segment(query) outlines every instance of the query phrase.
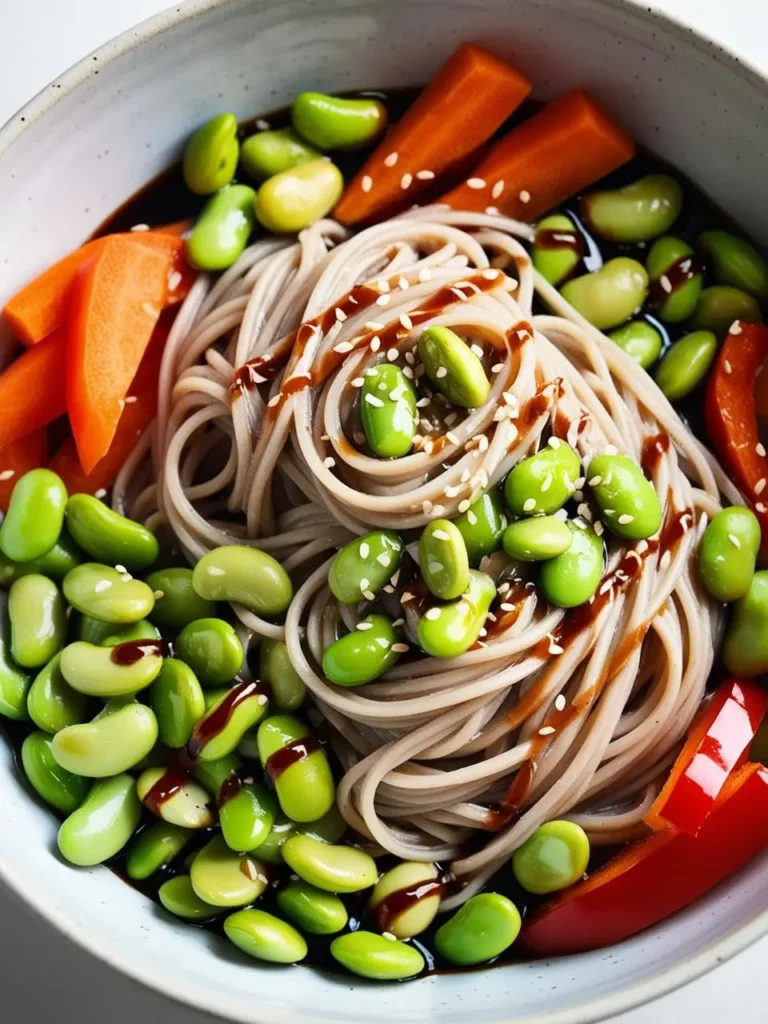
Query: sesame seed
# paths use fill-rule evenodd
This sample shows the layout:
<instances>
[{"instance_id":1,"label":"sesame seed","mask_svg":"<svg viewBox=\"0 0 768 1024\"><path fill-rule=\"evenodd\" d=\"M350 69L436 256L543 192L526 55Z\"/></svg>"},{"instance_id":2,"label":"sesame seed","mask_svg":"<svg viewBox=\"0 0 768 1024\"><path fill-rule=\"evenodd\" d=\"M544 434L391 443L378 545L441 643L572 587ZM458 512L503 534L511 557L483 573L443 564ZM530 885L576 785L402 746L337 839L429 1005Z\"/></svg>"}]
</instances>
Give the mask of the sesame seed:
<instances>
[{"instance_id":1,"label":"sesame seed","mask_svg":"<svg viewBox=\"0 0 768 1024\"><path fill-rule=\"evenodd\" d=\"M377 298L376 303L379 306L385 306L389 304L391 300L389 294L383 293Z\"/></svg>"},{"instance_id":2,"label":"sesame seed","mask_svg":"<svg viewBox=\"0 0 768 1024\"><path fill-rule=\"evenodd\" d=\"M438 366L436 373L436 378L441 379L447 376L448 372L447 368L442 366Z\"/></svg>"},{"instance_id":3,"label":"sesame seed","mask_svg":"<svg viewBox=\"0 0 768 1024\"><path fill-rule=\"evenodd\" d=\"M250 880L254 881L258 879L259 875L254 861L249 858L245 858L241 863L241 867L243 868L244 872Z\"/></svg>"},{"instance_id":4,"label":"sesame seed","mask_svg":"<svg viewBox=\"0 0 768 1024\"><path fill-rule=\"evenodd\" d=\"M363 595L367 600L371 601L375 600L375 594L369 589L365 589L367 590L362 591Z\"/></svg>"},{"instance_id":5,"label":"sesame seed","mask_svg":"<svg viewBox=\"0 0 768 1024\"><path fill-rule=\"evenodd\" d=\"M351 380L351 385L356 388L362 388L365 382L363 377L358 377Z\"/></svg>"},{"instance_id":6,"label":"sesame seed","mask_svg":"<svg viewBox=\"0 0 768 1024\"><path fill-rule=\"evenodd\" d=\"M589 479L588 483L590 487L598 487L602 480L602 478L600 475L596 475Z\"/></svg>"},{"instance_id":7,"label":"sesame seed","mask_svg":"<svg viewBox=\"0 0 768 1024\"><path fill-rule=\"evenodd\" d=\"M325 458L323 463L326 468L331 468L335 466L335 459L330 456Z\"/></svg>"},{"instance_id":8,"label":"sesame seed","mask_svg":"<svg viewBox=\"0 0 768 1024\"><path fill-rule=\"evenodd\" d=\"M469 479L471 474L469 469L465 469L462 473L460 480L462 483L466 483Z\"/></svg>"},{"instance_id":9,"label":"sesame seed","mask_svg":"<svg viewBox=\"0 0 768 1024\"><path fill-rule=\"evenodd\" d=\"M432 502L426 499L422 503L422 510L424 514L429 514L432 509Z\"/></svg>"},{"instance_id":10,"label":"sesame seed","mask_svg":"<svg viewBox=\"0 0 768 1024\"><path fill-rule=\"evenodd\" d=\"M499 271L492 268L489 268L482 271L482 277L487 280L493 280L498 279L500 275Z\"/></svg>"},{"instance_id":11,"label":"sesame seed","mask_svg":"<svg viewBox=\"0 0 768 1024\"><path fill-rule=\"evenodd\" d=\"M723 363L723 367L726 374L730 375L732 372L732 366L729 360L725 359Z\"/></svg>"},{"instance_id":12,"label":"sesame seed","mask_svg":"<svg viewBox=\"0 0 768 1024\"><path fill-rule=\"evenodd\" d=\"M735 320L730 329L729 333L736 335L742 334L742 328L739 320Z\"/></svg>"},{"instance_id":13,"label":"sesame seed","mask_svg":"<svg viewBox=\"0 0 768 1024\"><path fill-rule=\"evenodd\" d=\"M736 548L740 548L740 540L736 535L732 533L728 533L728 538L732 545L736 547Z\"/></svg>"},{"instance_id":14,"label":"sesame seed","mask_svg":"<svg viewBox=\"0 0 768 1024\"><path fill-rule=\"evenodd\" d=\"M391 649L393 653L405 653L409 650L409 646L404 643L399 642L392 645ZM403 620L397 620L402 623Z\"/></svg>"},{"instance_id":15,"label":"sesame seed","mask_svg":"<svg viewBox=\"0 0 768 1024\"><path fill-rule=\"evenodd\" d=\"M334 346L333 351L342 354L346 353L352 350L353 346L351 342L343 341Z\"/></svg>"},{"instance_id":16,"label":"sesame seed","mask_svg":"<svg viewBox=\"0 0 768 1024\"><path fill-rule=\"evenodd\" d=\"M433 452L434 445L432 439L428 439L424 445L424 450L426 454L431 455Z\"/></svg>"},{"instance_id":17,"label":"sesame seed","mask_svg":"<svg viewBox=\"0 0 768 1024\"><path fill-rule=\"evenodd\" d=\"M435 172L431 170L425 169L424 170L420 170L416 173L416 177L420 180L432 180L435 176Z\"/></svg>"},{"instance_id":18,"label":"sesame seed","mask_svg":"<svg viewBox=\"0 0 768 1024\"><path fill-rule=\"evenodd\" d=\"M505 184L503 180L498 180L493 186L491 192L492 197L496 199L500 197L504 190Z\"/></svg>"},{"instance_id":19,"label":"sesame seed","mask_svg":"<svg viewBox=\"0 0 768 1024\"><path fill-rule=\"evenodd\" d=\"M401 314L399 318L401 325L408 330L410 330L414 327L411 318L406 314Z\"/></svg>"},{"instance_id":20,"label":"sesame seed","mask_svg":"<svg viewBox=\"0 0 768 1024\"><path fill-rule=\"evenodd\" d=\"M361 622L357 624L356 629L359 631L367 631L373 628L373 623L367 622Z\"/></svg>"},{"instance_id":21,"label":"sesame seed","mask_svg":"<svg viewBox=\"0 0 768 1024\"><path fill-rule=\"evenodd\" d=\"M425 617L427 620L434 621L440 617L440 608L431 608L426 612Z\"/></svg>"},{"instance_id":22,"label":"sesame seed","mask_svg":"<svg viewBox=\"0 0 768 1024\"><path fill-rule=\"evenodd\" d=\"M433 531L432 536L437 539L443 541L450 541L450 535L445 531L441 529Z\"/></svg>"},{"instance_id":23,"label":"sesame seed","mask_svg":"<svg viewBox=\"0 0 768 1024\"><path fill-rule=\"evenodd\" d=\"M755 447L755 450L758 456L762 457L766 457L766 449L762 443L758 442Z\"/></svg>"},{"instance_id":24,"label":"sesame seed","mask_svg":"<svg viewBox=\"0 0 768 1024\"><path fill-rule=\"evenodd\" d=\"M499 214L499 208L493 205L490 205L485 207L484 212L488 215L493 216Z\"/></svg>"},{"instance_id":25,"label":"sesame seed","mask_svg":"<svg viewBox=\"0 0 768 1024\"><path fill-rule=\"evenodd\" d=\"M543 481L541 485L541 491L544 492L548 491L553 481L553 475L550 473L548 473Z\"/></svg>"},{"instance_id":26,"label":"sesame seed","mask_svg":"<svg viewBox=\"0 0 768 1024\"><path fill-rule=\"evenodd\" d=\"M377 321L368 321L364 326L365 331L376 332L382 330L385 326L385 324Z\"/></svg>"},{"instance_id":27,"label":"sesame seed","mask_svg":"<svg viewBox=\"0 0 768 1024\"><path fill-rule=\"evenodd\" d=\"M418 274L418 278L421 283L425 283L431 280L433 276L431 268L425 267L420 269Z\"/></svg>"},{"instance_id":28,"label":"sesame seed","mask_svg":"<svg viewBox=\"0 0 768 1024\"><path fill-rule=\"evenodd\" d=\"M398 569L393 575L390 579L390 583L395 587L398 583L400 575L400 570Z\"/></svg>"},{"instance_id":29,"label":"sesame seed","mask_svg":"<svg viewBox=\"0 0 768 1024\"><path fill-rule=\"evenodd\" d=\"M615 515L617 511L611 508L606 508L602 510L606 516Z\"/></svg>"},{"instance_id":30,"label":"sesame seed","mask_svg":"<svg viewBox=\"0 0 768 1024\"><path fill-rule=\"evenodd\" d=\"M397 151L393 151L384 160L385 166L389 167L393 167L397 164L399 155Z\"/></svg>"},{"instance_id":31,"label":"sesame seed","mask_svg":"<svg viewBox=\"0 0 768 1024\"><path fill-rule=\"evenodd\" d=\"M482 189L486 187L486 183L484 179L477 177L472 177L467 180L466 184L469 188L474 190L478 190Z\"/></svg>"},{"instance_id":32,"label":"sesame seed","mask_svg":"<svg viewBox=\"0 0 768 1024\"><path fill-rule=\"evenodd\" d=\"M755 509L760 513L765 513L768 509L768 508L765 504L761 502L757 502L755 505Z\"/></svg>"},{"instance_id":33,"label":"sesame seed","mask_svg":"<svg viewBox=\"0 0 768 1024\"><path fill-rule=\"evenodd\" d=\"M391 557L388 553L384 552L376 556L376 561L384 567L389 567L391 563Z\"/></svg>"},{"instance_id":34,"label":"sesame seed","mask_svg":"<svg viewBox=\"0 0 768 1024\"><path fill-rule=\"evenodd\" d=\"M530 203L531 196L529 192L525 189L520 191L519 196L520 201L524 204Z\"/></svg>"},{"instance_id":35,"label":"sesame seed","mask_svg":"<svg viewBox=\"0 0 768 1024\"><path fill-rule=\"evenodd\" d=\"M375 407L383 407L384 403L382 399L368 393L364 396L364 400L369 404Z\"/></svg>"},{"instance_id":36,"label":"sesame seed","mask_svg":"<svg viewBox=\"0 0 768 1024\"><path fill-rule=\"evenodd\" d=\"M556 731L554 727L550 726L545 726L538 730L540 731L537 733L542 736L552 735Z\"/></svg>"},{"instance_id":37,"label":"sesame seed","mask_svg":"<svg viewBox=\"0 0 768 1024\"><path fill-rule=\"evenodd\" d=\"M491 368L492 373L496 374L502 371L504 367L504 363L495 363Z\"/></svg>"},{"instance_id":38,"label":"sesame seed","mask_svg":"<svg viewBox=\"0 0 768 1024\"><path fill-rule=\"evenodd\" d=\"M96 498L101 499L105 497L107 493L107 488L99 488L94 495Z\"/></svg>"},{"instance_id":39,"label":"sesame seed","mask_svg":"<svg viewBox=\"0 0 768 1024\"><path fill-rule=\"evenodd\" d=\"M566 705L566 699L563 694L559 694L555 700L554 705L556 710L560 711L564 709Z\"/></svg>"},{"instance_id":40,"label":"sesame seed","mask_svg":"<svg viewBox=\"0 0 768 1024\"><path fill-rule=\"evenodd\" d=\"M627 525L631 523L634 519L633 515L627 514L621 514L618 518L618 523L621 525Z\"/></svg>"},{"instance_id":41,"label":"sesame seed","mask_svg":"<svg viewBox=\"0 0 768 1024\"><path fill-rule=\"evenodd\" d=\"M413 180L413 176L409 173L404 173L400 180L400 186L402 190L407 190L411 185Z\"/></svg>"},{"instance_id":42,"label":"sesame seed","mask_svg":"<svg viewBox=\"0 0 768 1024\"><path fill-rule=\"evenodd\" d=\"M401 275L398 279L398 287L402 290L406 290L410 287L410 283L407 278Z\"/></svg>"},{"instance_id":43,"label":"sesame seed","mask_svg":"<svg viewBox=\"0 0 768 1024\"><path fill-rule=\"evenodd\" d=\"M467 512L471 504L468 499L464 499L459 503L458 510L461 513Z\"/></svg>"},{"instance_id":44,"label":"sesame seed","mask_svg":"<svg viewBox=\"0 0 768 1024\"><path fill-rule=\"evenodd\" d=\"M476 525L478 521L478 516L470 509L467 510L467 517L468 521L472 526Z\"/></svg>"},{"instance_id":45,"label":"sesame seed","mask_svg":"<svg viewBox=\"0 0 768 1024\"><path fill-rule=\"evenodd\" d=\"M378 336L374 336L371 340L369 347L371 351L375 353L379 350L381 345L381 341ZM381 296L380 298L388 298L388 296Z\"/></svg>"},{"instance_id":46,"label":"sesame seed","mask_svg":"<svg viewBox=\"0 0 768 1024\"><path fill-rule=\"evenodd\" d=\"M449 431L446 433L446 437L449 442L453 444L460 444L460 441L457 435L453 431Z\"/></svg>"},{"instance_id":47,"label":"sesame seed","mask_svg":"<svg viewBox=\"0 0 768 1024\"><path fill-rule=\"evenodd\" d=\"M554 513L554 517L562 521L566 521L568 517L568 513L565 509L561 508Z\"/></svg>"},{"instance_id":48,"label":"sesame seed","mask_svg":"<svg viewBox=\"0 0 768 1024\"><path fill-rule=\"evenodd\" d=\"M0 472L0 481L6 481L11 479L15 474L15 470L10 469Z\"/></svg>"},{"instance_id":49,"label":"sesame seed","mask_svg":"<svg viewBox=\"0 0 768 1024\"><path fill-rule=\"evenodd\" d=\"M271 398L268 403L267 402L268 407L275 407L280 403L281 399L281 395L282 394L278 393Z\"/></svg>"},{"instance_id":50,"label":"sesame seed","mask_svg":"<svg viewBox=\"0 0 768 1024\"><path fill-rule=\"evenodd\" d=\"M533 511L536 506L536 502L535 498L526 499L523 505L523 511L528 512Z\"/></svg>"},{"instance_id":51,"label":"sesame seed","mask_svg":"<svg viewBox=\"0 0 768 1024\"><path fill-rule=\"evenodd\" d=\"M550 655L559 655L564 653L564 648L556 643L551 643L548 649Z\"/></svg>"},{"instance_id":52,"label":"sesame seed","mask_svg":"<svg viewBox=\"0 0 768 1024\"><path fill-rule=\"evenodd\" d=\"M478 443L478 448L479 452L485 452L488 448L490 443L488 439L485 435L480 435Z\"/></svg>"},{"instance_id":53,"label":"sesame seed","mask_svg":"<svg viewBox=\"0 0 768 1024\"><path fill-rule=\"evenodd\" d=\"M368 557L370 553L370 548L368 542L362 542L359 548L359 552L360 556L364 559Z\"/></svg>"},{"instance_id":54,"label":"sesame seed","mask_svg":"<svg viewBox=\"0 0 768 1024\"><path fill-rule=\"evenodd\" d=\"M412 368L408 366L403 368L403 373L405 377L411 380L414 379L414 372Z\"/></svg>"},{"instance_id":55,"label":"sesame seed","mask_svg":"<svg viewBox=\"0 0 768 1024\"><path fill-rule=\"evenodd\" d=\"M604 526L600 520L596 520L593 524L593 529L595 533L598 537L602 536L604 532Z\"/></svg>"},{"instance_id":56,"label":"sesame seed","mask_svg":"<svg viewBox=\"0 0 768 1024\"><path fill-rule=\"evenodd\" d=\"M480 345L476 344L472 344L470 347L471 351L479 358L482 359L484 353L483 349Z\"/></svg>"},{"instance_id":57,"label":"sesame seed","mask_svg":"<svg viewBox=\"0 0 768 1024\"><path fill-rule=\"evenodd\" d=\"M361 188L364 193L370 192L373 183L372 178L368 175L363 175L361 182Z\"/></svg>"},{"instance_id":58,"label":"sesame seed","mask_svg":"<svg viewBox=\"0 0 768 1024\"><path fill-rule=\"evenodd\" d=\"M387 350L386 356L389 362L395 362L397 359L399 354L397 348L391 348Z\"/></svg>"}]
</instances>

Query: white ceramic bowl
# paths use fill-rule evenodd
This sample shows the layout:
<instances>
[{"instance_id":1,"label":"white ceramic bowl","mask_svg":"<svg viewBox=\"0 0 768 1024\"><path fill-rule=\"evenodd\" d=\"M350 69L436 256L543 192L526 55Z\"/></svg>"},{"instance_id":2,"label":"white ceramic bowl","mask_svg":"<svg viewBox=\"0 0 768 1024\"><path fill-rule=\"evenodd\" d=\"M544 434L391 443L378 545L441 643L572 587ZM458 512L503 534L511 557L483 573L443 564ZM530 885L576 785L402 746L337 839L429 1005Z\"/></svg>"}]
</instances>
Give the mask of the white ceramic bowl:
<instances>
[{"instance_id":1,"label":"white ceramic bowl","mask_svg":"<svg viewBox=\"0 0 768 1024\"><path fill-rule=\"evenodd\" d=\"M177 156L183 139L205 118L225 108L244 118L286 104L298 90L412 85L426 80L459 41L472 38L510 56L533 79L542 98L579 83L597 95L641 140L690 174L716 201L768 239L768 207L762 200L764 123L768 92L766 80L681 26L621 0L199 0L168 11L108 45L55 81L0 132L0 301L38 271L81 241L104 217ZM459 1024L588 1022L648 1000L708 970L768 931L768 855L684 912L624 945L579 957L427 978L407 985L385 987L304 969L251 966L222 940L172 920L107 870L78 871L64 864L55 851L56 822L22 786L9 750L0 742L0 876L56 927L115 967L173 997L233 1020L274 1024L291 1021L363 1024Z\"/></svg>"}]
</instances>

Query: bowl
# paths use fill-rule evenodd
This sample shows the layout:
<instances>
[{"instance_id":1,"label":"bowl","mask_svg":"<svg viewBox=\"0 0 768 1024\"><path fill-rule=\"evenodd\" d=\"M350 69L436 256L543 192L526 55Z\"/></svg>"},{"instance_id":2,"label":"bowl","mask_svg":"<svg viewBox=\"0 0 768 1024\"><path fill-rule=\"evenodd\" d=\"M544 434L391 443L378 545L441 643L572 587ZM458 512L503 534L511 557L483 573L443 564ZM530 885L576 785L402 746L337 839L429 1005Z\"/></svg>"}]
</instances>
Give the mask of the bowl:
<instances>
[{"instance_id":1,"label":"bowl","mask_svg":"<svg viewBox=\"0 0 768 1024\"><path fill-rule=\"evenodd\" d=\"M195 126L223 108L247 118L286 104L298 90L407 86L426 81L459 41L471 38L511 58L534 80L541 99L578 84L587 87L644 143L688 173L711 197L765 241L768 237L768 206L758 201L765 155L761 150L768 91L766 79L679 24L622 0L308 0L198 0L165 12L89 56L51 85L8 123L0 134L0 301L83 239L124 200L179 156L181 144ZM235 1021L263 1024L290 1022L349 1024L459 1024L471 1016L475 1024L587 1022L624 1010L689 981L768 932L768 853L681 914L621 945L583 956L427 977L411 984L387 987L301 968L277 968L249 963L222 939L171 919L107 869L75 870L56 854L56 819L30 796L7 746L0 742L0 877L59 930L120 971L174 998Z\"/></svg>"}]
</instances>

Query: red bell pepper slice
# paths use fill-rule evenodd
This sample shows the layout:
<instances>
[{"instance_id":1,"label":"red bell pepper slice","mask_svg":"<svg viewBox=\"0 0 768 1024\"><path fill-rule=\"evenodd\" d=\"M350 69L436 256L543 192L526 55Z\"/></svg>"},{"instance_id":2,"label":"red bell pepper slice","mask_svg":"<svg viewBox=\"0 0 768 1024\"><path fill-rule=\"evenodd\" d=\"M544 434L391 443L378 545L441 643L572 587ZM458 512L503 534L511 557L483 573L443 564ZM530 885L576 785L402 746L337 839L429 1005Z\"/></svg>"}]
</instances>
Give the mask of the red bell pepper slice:
<instances>
[{"instance_id":1,"label":"red bell pepper slice","mask_svg":"<svg viewBox=\"0 0 768 1024\"><path fill-rule=\"evenodd\" d=\"M672 826L691 835L696 835L705 822L730 774L749 747L768 709L768 691L752 681L732 679L722 683L696 721L664 787L644 819L655 831Z\"/></svg>"},{"instance_id":2,"label":"red bell pepper slice","mask_svg":"<svg viewBox=\"0 0 768 1024\"><path fill-rule=\"evenodd\" d=\"M743 866L768 845L768 769L750 762L729 777L713 810L696 837L669 828L633 845L585 880L571 887L527 920L516 948L528 954L543 956L575 954L621 942L683 908Z\"/></svg>"}]
</instances>

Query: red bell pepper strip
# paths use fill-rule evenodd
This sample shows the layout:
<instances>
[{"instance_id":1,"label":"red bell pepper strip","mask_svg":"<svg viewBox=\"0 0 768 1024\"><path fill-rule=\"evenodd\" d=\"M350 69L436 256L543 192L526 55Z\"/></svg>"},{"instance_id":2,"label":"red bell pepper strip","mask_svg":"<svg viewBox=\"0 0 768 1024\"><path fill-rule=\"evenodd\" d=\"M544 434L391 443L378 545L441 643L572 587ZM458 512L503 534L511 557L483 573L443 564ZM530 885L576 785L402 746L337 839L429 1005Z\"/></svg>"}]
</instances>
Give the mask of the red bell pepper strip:
<instances>
[{"instance_id":1,"label":"red bell pepper strip","mask_svg":"<svg viewBox=\"0 0 768 1024\"><path fill-rule=\"evenodd\" d=\"M752 681L732 679L722 683L696 721L664 787L644 819L655 831L672 826L691 835L696 835L704 824L730 774L749 747L768 709L768 691Z\"/></svg>"},{"instance_id":2,"label":"red bell pepper strip","mask_svg":"<svg viewBox=\"0 0 768 1024\"><path fill-rule=\"evenodd\" d=\"M714 809L695 838L670 828L633 845L585 880L574 885L527 920L516 948L528 954L543 956L575 954L621 942L683 908L742 867L768 845L768 769L750 762L728 778Z\"/></svg>"},{"instance_id":3,"label":"red bell pepper strip","mask_svg":"<svg viewBox=\"0 0 768 1024\"><path fill-rule=\"evenodd\" d=\"M38 345L23 352L0 374L0 449L15 442L36 430L47 425L66 412L65 370L66 366L66 335L64 329L59 329Z\"/></svg>"}]
</instances>

